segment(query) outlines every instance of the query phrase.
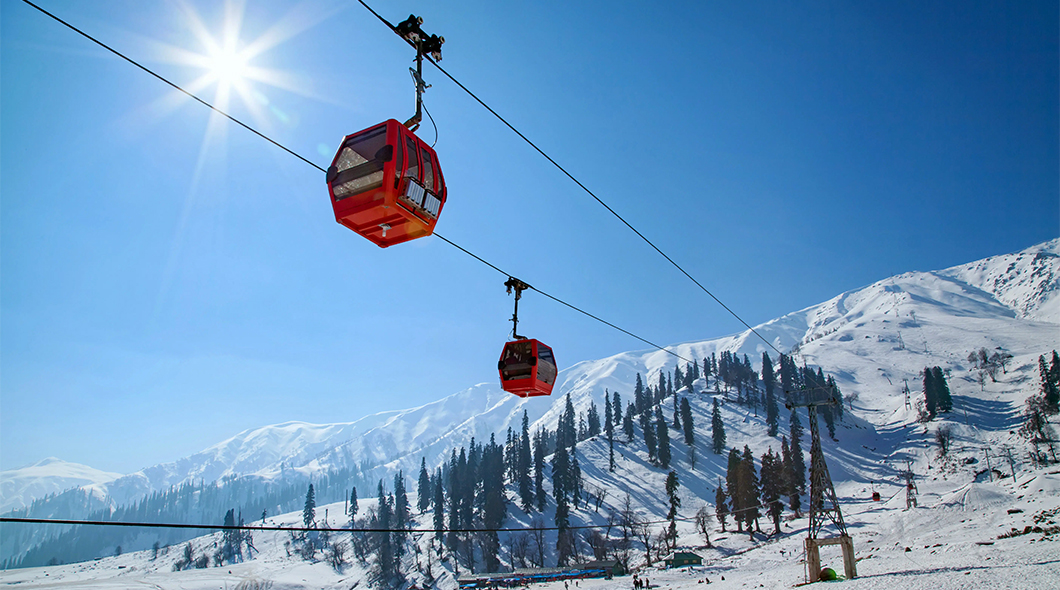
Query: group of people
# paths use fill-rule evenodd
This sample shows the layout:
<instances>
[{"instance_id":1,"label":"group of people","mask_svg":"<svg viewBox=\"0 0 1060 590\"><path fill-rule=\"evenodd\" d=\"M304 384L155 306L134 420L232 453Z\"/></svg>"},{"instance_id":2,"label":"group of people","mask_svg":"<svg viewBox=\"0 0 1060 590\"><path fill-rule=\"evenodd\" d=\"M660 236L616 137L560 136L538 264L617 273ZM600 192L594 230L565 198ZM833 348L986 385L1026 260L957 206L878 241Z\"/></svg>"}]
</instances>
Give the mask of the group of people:
<instances>
[{"instance_id":1,"label":"group of people","mask_svg":"<svg viewBox=\"0 0 1060 590\"><path fill-rule=\"evenodd\" d=\"M633 584L634 590L639 590L643 589L650 588L650 582L647 578L641 579L637 574L633 574Z\"/></svg>"}]
</instances>

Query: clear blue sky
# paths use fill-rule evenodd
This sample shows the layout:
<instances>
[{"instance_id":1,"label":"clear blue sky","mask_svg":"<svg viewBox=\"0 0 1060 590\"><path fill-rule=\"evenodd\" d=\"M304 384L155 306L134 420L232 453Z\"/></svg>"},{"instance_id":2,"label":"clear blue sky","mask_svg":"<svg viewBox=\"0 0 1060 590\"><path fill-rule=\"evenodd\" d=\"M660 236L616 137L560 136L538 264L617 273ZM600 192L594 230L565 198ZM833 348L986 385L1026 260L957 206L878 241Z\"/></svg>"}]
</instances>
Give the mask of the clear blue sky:
<instances>
[{"instance_id":1,"label":"clear blue sky","mask_svg":"<svg viewBox=\"0 0 1060 590\"><path fill-rule=\"evenodd\" d=\"M8 470L50 455L121 473L184 456L247 428L290 420L333 422L419 405L496 377L495 363L510 328L511 303L499 274L434 238L381 249L334 223L323 174L243 130L17 0L0 3L0 467ZM753 325L900 272L937 269L1019 249L1060 235L1057 2L864 2L795 4L778 2L375 2L373 6L393 22L420 13L426 30L447 37L442 65L543 148ZM42 6L213 102L325 168L342 136L391 117L403 120L412 114L411 50L353 0L264 1L225 3L39 0ZM712 338L741 330L737 322L441 74L427 65L427 105L439 128L438 152L450 192L437 232L543 290L660 344ZM552 344L561 366L646 346L530 292L521 303L521 331ZM226 19L237 50L255 49L248 77L227 93L210 73L210 38L224 45ZM434 140L429 121L420 134Z\"/></svg>"}]
</instances>

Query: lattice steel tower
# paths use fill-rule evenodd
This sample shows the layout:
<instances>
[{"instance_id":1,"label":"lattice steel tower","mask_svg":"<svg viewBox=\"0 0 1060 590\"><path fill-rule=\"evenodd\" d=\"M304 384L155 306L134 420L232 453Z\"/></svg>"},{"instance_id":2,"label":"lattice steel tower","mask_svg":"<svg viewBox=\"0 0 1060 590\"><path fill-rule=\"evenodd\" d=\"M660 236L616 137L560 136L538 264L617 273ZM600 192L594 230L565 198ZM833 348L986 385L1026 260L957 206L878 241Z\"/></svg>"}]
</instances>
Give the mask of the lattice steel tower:
<instances>
[{"instance_id":1,"label":"lattice steel tower","mask_svg":"<svg viewBox=\"0 0 1060 590\"><path fill-rule=\"evenodd\" d=\"M852 540L847 532L835 490L829 474L822 450L816 411L817 406L831 406L840 403L832 387L819 387L801 390L807 397L805 401L789 403L785 405L790 411L802 407L807 407L811 438L811 467L810 480L811 484L809 514L809 531L805 544L809 582L817 582L820 578L820 546L837 544L841 546L843 554L845 575L849 579L856 577L856 568ZM829 520L838 530L838 537L820 538L820 532ZM826 394L825 399L815 400L813 394L822 392Z\"/></svg>"}]
</instances>

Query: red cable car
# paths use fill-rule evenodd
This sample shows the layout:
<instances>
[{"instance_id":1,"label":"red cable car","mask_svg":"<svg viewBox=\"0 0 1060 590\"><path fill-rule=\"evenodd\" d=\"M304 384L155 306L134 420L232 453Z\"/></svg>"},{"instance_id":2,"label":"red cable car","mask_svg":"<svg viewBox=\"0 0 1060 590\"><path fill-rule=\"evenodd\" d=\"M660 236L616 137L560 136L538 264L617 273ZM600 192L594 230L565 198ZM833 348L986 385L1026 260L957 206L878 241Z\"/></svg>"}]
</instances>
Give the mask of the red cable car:
<instances>
[{"instance_id":1,"label":"red cable car","mask_svg":"<svg viewBox=\"0 0 1060 590\"><path fill-rule=\"evenodd\" d=\"M537 340L523 338L506 343L498 364L502 387L506 391L521 397L546 396L551 394L558 372L556 362L551 348Z\"/></svg>"},{"instance_id":2,"label":"red cable car","mask_svg":"<svg viewBox=\"0 0 1060 590\"><path fill-rule=\"evenodd\" d=\"M392 119L345 137L327 173L327 181L337 222L384 248L391 245L431 235L446 199L446 188L435 151L398 121Z\"/></svg>"}]
</instances>

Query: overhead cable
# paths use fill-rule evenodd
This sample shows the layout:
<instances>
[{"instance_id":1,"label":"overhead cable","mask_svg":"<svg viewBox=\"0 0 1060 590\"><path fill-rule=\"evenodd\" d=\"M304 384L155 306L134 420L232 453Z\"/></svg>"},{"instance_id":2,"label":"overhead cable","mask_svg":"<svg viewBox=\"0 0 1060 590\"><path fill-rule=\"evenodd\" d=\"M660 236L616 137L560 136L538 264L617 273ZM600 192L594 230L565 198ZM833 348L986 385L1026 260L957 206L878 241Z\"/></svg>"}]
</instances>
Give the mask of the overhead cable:
<instances>
[{"instance_id":1,"label":"overhead cable","mask_svg":"<svg viewBox=\"0 0 1060 590\"><path fill-rule=\"evenodd\" d=\"M723 302L648 238L571 173L497 112L429 56L424 56L431 64L523 140L596 201L630 230L634 233L736 319L778 354L783 354L777 348L760 334L747 322ZM374 10L363 0L356 0L391 30L397 33L396 27ZM410 40L404 39L409 44L415 46Z\"/></svg>"},{"instance_id":2,"label":"overhead cable","mask_svg":"<svg viewBox=\"0 0 1060 590\"><path fill-rule=\"evenodd\" d=\"M25 3L147 73L205 106L224 116L235 123L323 173L325 169L217 107L92 36L73 25L28 0L22 0ZM582 314L617 330L651 346L687 362L696 362L682 356L671 350L656 344L550 294L534 289L543 295ZM497 271L507 275L512 276L479 256L436 233L432 234L440 239Z\"/></svg>"}]
</instances>

